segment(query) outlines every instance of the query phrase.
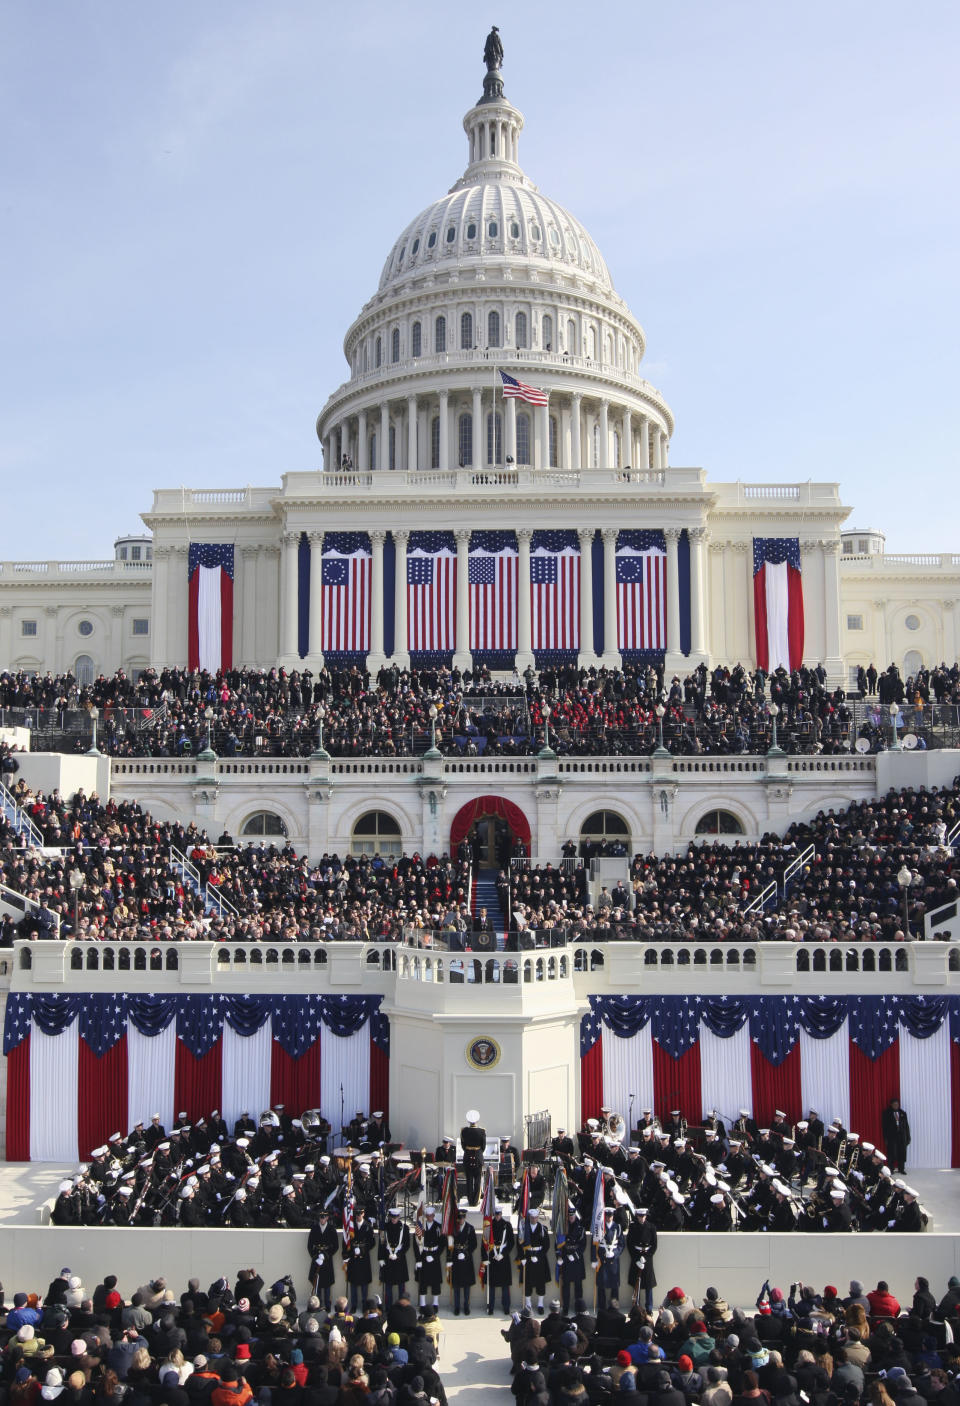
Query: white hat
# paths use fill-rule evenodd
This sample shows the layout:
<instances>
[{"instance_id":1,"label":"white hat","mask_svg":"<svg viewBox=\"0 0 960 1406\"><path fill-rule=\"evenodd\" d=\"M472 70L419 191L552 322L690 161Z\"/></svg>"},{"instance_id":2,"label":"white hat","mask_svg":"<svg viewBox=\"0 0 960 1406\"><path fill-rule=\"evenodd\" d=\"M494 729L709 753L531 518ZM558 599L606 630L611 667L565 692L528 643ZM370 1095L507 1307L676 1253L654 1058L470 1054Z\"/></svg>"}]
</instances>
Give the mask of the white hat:
<instances>
[{"instance_id":1,"label":"white hat","mask_svg":"<svg viewBox=\"0 0 960 1406\"><path fill-rule=\"evenodd\" d=\"M722 1193L716 1193L710 1197L711 1203L722 1205L725 1203L725 1199Z\"/></svg>"},{"instance_id":2,"label":"white hat","mask_svg":"<svg viewBox=\"0 0 960 1406\"><path fill-rule=\"evenodd\" d=\"M466 1119L468 1124L479 1122L480 1115L479 1111L471 1109L466 1112Z\"/></svg>"},{"instance_id":3,"label":"white hat","mask_svg":"<svg viewBox=\"0 0 960 1406\"><path fill-rule=\"evenodd\" d=\"M133 1192L133 1188L128 1186L123 1186L118 1189L118 1195L125 1198L132 1196Z\"/></svg>"},{"instance_id":4,"label":"white hat","mask_svg":"<svg viewBox=\"0 0 960 1406\"><path fill-rule=\"evenodd\" d=\"M382 1110L378 1110L373 1112L372 1117L378 1119L382 1118L384 1115ZM479 1117L479 1114L476 1115Z\"/></svg>"},{"instance_id":5,"label":"white hat","mask_svg":"<svg viewBox=\"0 0 960 1406\"><path fill-rule=\"evenodd\" d=\"M749 1110L740 1107L739 1112L739 1117L749 1117L750 1115Z\"/></svg>"},{"instance_id":6,"label":"white hat","mask_svg":"<svg viewBox=\"0 0 960 1406\"><path fill-rule=\"evenodd\" d=\"M831 1199L841 1201L845 1199L845 1193L843 1189L835 1186L831 1191L830 1194Z\"/></svg>"},{"instance_id":7,"label":"white hat","mask_svg":"<svg viewBox=\"0 0 960 1406\"><path fill-rule=\"evenodd\" d=\"M282 1189L282 1196L290 1195L294 1194L294 1188L292 1184L285 1184Z\"/></svg>"},{"instance_id":8,"label":"white hat","mask_svg":"<svg viewBox=\"0 0 960 1406\"><path fill-rule=\"evenodd\" d=\"M794 1139L789 1137L781 1139L784 1147L792 1147L794 1144Z\"/></svg>"},{"instance_id":9,"label":"white hat","mask_svg":"<svg viewBox=\"0 0 960 1406\"><path fill-rule=\"evenodd\" d=\"M242 1148L246 1148L249 1144L249 1139L245 1137L241 1137L236 1139L236 1146Z\"/></svg>"},{"instance_id":10,"label":"white hat","mask_svg":"<svg viewBox=\"0 0 960 1406\"><path fill-rule=\"evenodd\" d=\"M599 1124L597 1119L593 1118L586 1119L586 1126L589 1128L594 1129L598 1128Z\"/></svg>"},{"instance_id":11,"label":"white hat","mask_svg":"<svg viewBox=\"0 0 960 1406\"><path fill-rule=\"evenodd\" d=\"M192 1186L189 1183L181 1189L180 1194L181 1199L188 1199L193 1197L194 1193Z\"/></svg>"},{"instance_id":12,"label":"white hat","mask_svg":"<svg viewBox=\"0 0 960 1406\"><path fill-rule=\"evenodd\" d=\"M398 1217L401 1213L400 1208L396 1206L389 1207L388 1214L389 1216Z\"/></svg>"},{"instance_id":13,"label":"white hat","mask_svg":"<svg viewBox=\"0 0 960 1406\"><path fill-rule=\"evenodd\" d=\"M875 1150L875 1145L868 1141L864 1141L861 1145L864 1152L869 1153L873 1153Z\"/></svg>"},{"instance_id":14,"label":"white hat","mask_svg":"<svg viewBox=\"0 0 960 1406\"><path fill-rule=\"evenodd\" d=\"M808 1121L804 1120L800 1120L796 1125L797 1129L802 1131L806 1131L809 1126Z\"/></svg>"},{"instance_id":15,"label":"white hat","mask_svg":"<svg viewBox=\"0 0 960 1406\"><path fill-rule=\"evenodd\" d=\"M326 1166L330 1165L331 1158L327 1155L323 1155L319 1160L321 1165Z\"/></svg>"},{"instance_id":16,"label":"white hat","mask_svg":"<svg viewBox=\"0 0 960 1406\"><path fill-rule=\"evenodd\" d=\"M786 1116L783 1110L779 1109L774 1109L774 1116L783 1118Z\"/></svg>"},{"instance_id":17,"label":"white hat","mask_svg":"<svg viewBox=\"0 0 960 1406\"><path fill-rule=\"evenodd\" d=\"M99 1157L106 1156L108 1151L107 1146L101 1146L92 1150L91 1155L93 1157Z\"/></svg>"},{"instance_id":18,"label":"white hat","mask_svg":"<svg viewBox=\"0 0 960 1406\"><path fill-rule=\"evenodd\" d=\"M424 1209L424 1215L431 1217L435 1216L435 1207L431 1205L427 1205Z\"/></svg>"},{"instance_id":19,"label":"white hat","mask_svg":"<svg viewBox=\"0 0 960 1406\"><path fill-rule=\"evenodd\" d=\"M160 1121L160 1114L157 1112L150 1114L151 1121Z\"/></svg>"},{"instance_id":20,"label":"white hat","mask_svg":"<svg viewBox=\"0 0 960 1406\"><path fill-rule=\"evenodd\" d=\"M69 1180L60 1182L58 1189L58 1193L62 1193L71 1191L73 1187L73 1182Z\"/></svg>"},{"instance_id":21,"label":"white hat","mask_svg":"<svg viewBox=\"0 0 960 1406\"><path fill-rule=\"evenodd\" d=\"M246 1199L247 1194L245 1189L242 1187L237 1190L235 1194L235 1199L242 1201Z\"/></svg>"}]
</instances>

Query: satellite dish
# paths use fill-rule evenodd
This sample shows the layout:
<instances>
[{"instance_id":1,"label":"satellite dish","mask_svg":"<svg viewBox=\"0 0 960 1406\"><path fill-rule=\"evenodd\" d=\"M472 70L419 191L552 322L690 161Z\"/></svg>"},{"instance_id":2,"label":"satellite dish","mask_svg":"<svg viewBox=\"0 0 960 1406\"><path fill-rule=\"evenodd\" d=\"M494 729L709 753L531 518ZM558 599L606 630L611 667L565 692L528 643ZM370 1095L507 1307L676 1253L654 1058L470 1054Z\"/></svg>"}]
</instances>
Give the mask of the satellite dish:
<instances>
[{"instance_id":1,"label":"satellite dish","mask_svg":"<svg viewBox=\"0 0 960 1406\"><path fill-rule=\"evenodd\" d=\"M868 752L870 745L867 739L862 737L857 739L855 746L855 750L862 755Z\"/></svg>"},{"instance_id":2,"label":"satellite dish","mask_svg":"<svg viewBox=\"0 0 960 1406\"><path fill-rule=\"evenodd\" d=\"M916 734L908 733L902 737L902 746L907 750L911 751L917 748L918 742L918 738Z\"/></svg>"}]
</instances>

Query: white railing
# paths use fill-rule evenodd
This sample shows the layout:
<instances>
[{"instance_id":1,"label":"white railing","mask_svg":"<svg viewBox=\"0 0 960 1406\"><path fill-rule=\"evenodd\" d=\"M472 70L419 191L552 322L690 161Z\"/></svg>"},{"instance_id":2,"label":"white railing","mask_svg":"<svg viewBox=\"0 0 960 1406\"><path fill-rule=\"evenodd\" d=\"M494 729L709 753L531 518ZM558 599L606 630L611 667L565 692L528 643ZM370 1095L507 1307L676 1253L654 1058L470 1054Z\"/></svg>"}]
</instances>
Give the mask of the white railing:
<instances>
[{"instance_id":1,"label":"white railing","mask_svg":"<svg viewBox=\"0 0 960 1406\"><path fill-rule=\"evenodd\" d=\"M528 465L490 465L455 469L378 471L334 469L319 475L314 488L324 494L366 492L378 488L391 494L399 492L419 497L432 492L508 491L591 490L657 489L699 487L700 470L594 468L586 469L535 468Z\"/></svg>"},{"instance_id":2,"label":"white railing","mask_svg":"<svg viewBox=\"0 0 960 1406\"><path fill-rule=\"evenodd\" d=\"M38 848L43 845L43 837L41 832L23 808L18 804L6 785L0 782L0 812L16 832L26 837L31 847Z\"/></svg>"},{"instance_id":3,"label":"white railing","mask_svg":"<svg viewBox=\"0 0 960 1406\"><path fill-rule=\"evenodd\" d=\"M778 887L776 881L770 881L765 888L748 901L741 910L744 914L763 910L768 903L775 902L778 896Z\"/></svg>"},{"instance_id":4,"label":"white railing","mask_svg":"<svg viewBox=\"0 0 960 1406\"><path fill-rule=\"evenodd\" d=\"M0 906L7 906L19 912L24 916L31 912L40 912L41 904L27 895L0 882ZM54 937L59 938L61 934L61 920L60 915L52 910L48 910L52 923L51 931Z\"/></svg>"},{"instance_id":5,"label":"white railing","mask_svg":"<svg viewBox=\"0 0 960 1406\"><path fill-rule=\"evenodd\" d=\"M789 884L798 872L807 864L813 862L816 856L815 847L811 844L789 863L783 873L781 880L781 892L784 899L786 899Z\"/></svg>"},{"instance_id":6,"label":"white railing","mask_svg":"<svg viewBox=\"0 0 960 1406\"><path fill-rule=\"evenodd\" d=\"M885 553L843 553L840 559L843 564L855 564L858 569L880 572L893 568L905 567L906 568L917 567L955 570L960 568L960 554L947 552L941 553Z\"/></svg>"},{"instance_id":7,"label":"white railing","mask_svg":"<svg viewBox=\"0 0 960 1406\"><path fill-rule=\"evenodd\" d=\"M143 574L152 572L152 561L127 561L116 559L95 561L78 560L74 561L47 560L41 561L0 561L0 575L25 576L89 575L93 576Z\"/></svg>"}]
</instances>

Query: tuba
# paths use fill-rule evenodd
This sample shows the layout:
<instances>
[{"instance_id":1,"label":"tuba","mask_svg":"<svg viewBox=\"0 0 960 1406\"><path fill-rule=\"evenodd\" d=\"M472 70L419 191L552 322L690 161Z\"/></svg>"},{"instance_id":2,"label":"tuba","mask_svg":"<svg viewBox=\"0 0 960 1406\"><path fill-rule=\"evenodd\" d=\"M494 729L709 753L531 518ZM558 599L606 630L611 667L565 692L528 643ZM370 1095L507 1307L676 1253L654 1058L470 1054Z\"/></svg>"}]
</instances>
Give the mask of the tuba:
<instances>
[{"instance_id":1,"label":"tuba","mask_svg":"<svg viewBox=\"0 0 960 1406\"><path fill-rule=\"evenodd\" d=\"M311 1109L304 1112L301 1116L301 1122L303 1131L308 1138L312 1137L323 1124L324 1121L320 1109Z\"/></svg>"},{"instance_id":2,"label":"tuba","mask_svg":"<svg viewBox=\"0 0 960 1406\"><path fill-rule=\"evenodd\" d=\"M605 1117L601 1120L600 1128L603 1135L613 1138L618 1142L622 1141L627 1132L627 1123L622 1114L614 1111L607 1111Z\"/></svg>"},{"instance_id":3,"label":"tuba","mask_svg":"<svg viewBox=\"0 0 960 1406\"><path fill-rule=\"evenodd\" d=\"M259 1120L259 1125L260 1129L270 1127L279 1128L280 1124L280 1119L276 1112L271 1109L261 1113Z\"/></svg>"}]
</instances>

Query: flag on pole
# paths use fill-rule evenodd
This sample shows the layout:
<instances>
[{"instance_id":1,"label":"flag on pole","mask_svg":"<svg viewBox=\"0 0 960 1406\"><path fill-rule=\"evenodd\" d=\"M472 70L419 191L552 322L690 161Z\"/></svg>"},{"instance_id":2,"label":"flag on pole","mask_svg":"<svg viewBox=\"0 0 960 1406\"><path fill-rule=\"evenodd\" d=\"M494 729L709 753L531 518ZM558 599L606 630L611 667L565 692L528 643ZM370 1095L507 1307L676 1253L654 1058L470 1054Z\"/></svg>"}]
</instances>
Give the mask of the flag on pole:
<instances>
[{"instance_id":1,"label":"flag on pole","mask_svg":"<svg viewBox=\"0 0 960 1406\"><path fill-rule=\"evenodd\" d=\"M502 382L502 390L504 398L516 398L536 406L548 406L548 393L542 389L533 387L516 379L500 369L500 375Z\"/></svg>"},{"instance_id":2,"label":"flag on pole","mask_svg":"<svg viewBox=\"0 0 960 1406\"><path fill-rule=\"evenodd\" d=\"M455 647L456 615L457 561L454 533L447 531L433 532L415 531L410 534L407 555L407 596L408 648L411 653L453 651Z\"/></svg>"},{"instance_id":3,"label":"flag on pole","mask_svg":"<svg viewBox=\"0 0 960 1406\"><path fill-rule=\"evenodd\" d=\"M457 1207L456 1172L453 1167L448 1167L444 1173L441 1200L441 1228L443 1233L449 1237L453 1235L456 1229L457 1219Z\"/></svg>"},{"instance_id":4,"label":"flag on pole","mask_svg":"<svg viewBox=\"0 0 960 1406\"><path fill-rule=\"evenodd\" d=\"M518 1202L518 1214L517 1237L518 1244L525 1244L529 1234L528 1223L529 1199L529 1168L525 1166L522 1175L520 1194Z\"/></svg>"},{"instance_id":5,"label":"flag on pole","mask_svg":"<svg viewBox=\"0 0 960 1406\"><path fill-rule=\"evenodd\" d=\"M191 543L188 552L188 663L191 670L204 670L211 673L232 668L234 553L234 544Z\"/></svg>"},{"instance_id":6,"label":"flag on pole","mask_svg":"<svg viewBox=\"0 0 960 1406\"><path fill-rule=\"evenodd\" d=\"M492 1252L493 1240L492 1228L496 1205L493 1171L488 1165L484 1170L484 1181L481 1199L482 1223L482 1249L479 1276L481 1286L485 1286L486 1268Z\"/></svg>"},{"instance_id":7,"label":"flag on pole","mask_svg":"<svg viewBox=\"0 0 960 1406\"><path fill-rule=\"evenodd\" d=\"M618 646L622 652L639 651L662 651L667 648L666 611L666 551L664 534L660 531L625 529L618 534L615 565L617 600ZM671 642L676 649L680 642Z\"/></svg>"},{"instance_id":8,"label":"flag on pole","mask_svg":"<svg viewBox=\"0 0 960 1406\"><path fill-rule=\"evenodd\" d=\"M355 1227L355 1197L352 1186L352 1167L348 1166L346 1191L344 1199L342 1222L343 1240L343 1250L345 1254L350 1248L353 1240Z\"/></svg>"},{"instance_id":9,"label":"flag on pole","mask_svg":"<svg viewBox=\"0 0 960 1406\"><path fill-rule=\"evenodd\" d=\"M325 533L321 563L322 581L321 604L322 619L321 646L324 654L367 653L370 647L372 556L368 535L364 533Z\"/></svg>"},{"instance_id":10,"label":"flag on pole","mask_svg":"<svg viewBox=\"0 0 960 1406\"><path fill-rule=\"evenodd\" d=\"M578 536L574 530L545 531L537 529L532 535L530 557L532 647L535 653L554 651L576 652L579 648L579 625L581 561Z\"/></svg>"},{"instance_id":11,"label":"flag on pole","mask_svg":"<svg viewBox=\"0 0 960 1406\"><path fill-rule=\"evenodd\" d=\"M598 1246L603 1240L605 1228L604 1211L604 1193L606 1168L598 1166L596 1170L596 1177L591 1215L591 1234L594 1247Z\"/></svg>"},{"instance_id":12,"label":"flag on pole","mask_svg":"<svg viewBox=\"0 0 960 1406\"><path fill-rule=\"evenodd\" d=\"M567 1233L569 1210L569 1197L566 1169L561 1165L558 1169L554 1185L552 1209L552 1219L556 1251L561 1250L567 1237Z\"/></svg>"},{"instance_id":13,"label":"flag on pole","mask_svg":"<svg viewBox=\"0 0 960 1406\"><path fill-rule=\"evenodd\" d=\"M804 614L801 559L798 538L753 538L753 568L756 657L758 667L771 673L781 666L790 671L798 669L802 664L804 641Z\"/></svg>"}]
</instances>

